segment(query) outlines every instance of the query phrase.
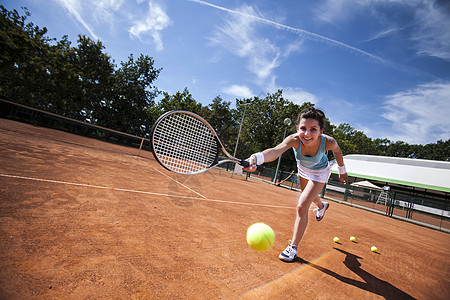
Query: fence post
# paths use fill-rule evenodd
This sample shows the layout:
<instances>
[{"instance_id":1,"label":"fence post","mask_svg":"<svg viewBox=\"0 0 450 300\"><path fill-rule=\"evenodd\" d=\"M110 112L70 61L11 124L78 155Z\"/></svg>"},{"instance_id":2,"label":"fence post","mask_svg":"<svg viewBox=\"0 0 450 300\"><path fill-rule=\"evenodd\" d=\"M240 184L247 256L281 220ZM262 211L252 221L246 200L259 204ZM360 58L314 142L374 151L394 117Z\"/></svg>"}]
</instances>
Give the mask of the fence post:
<instances>
[{"instance_id":1,"label":"fence post","mask_svg":"<svg viewBox=\"0 0 450 300\"><path fill-rule=\"evenodd\" d=\"M415 199L414 195L413 197L412 195L411 200L408 206L408 210L407 217L408 219L412 219L414 207Z\"/></svg>"},{"instance_id":2,"label":"fence post","mask_svg":"<svg viewBox=\"0 0 450 300\"><path fill-rule=\"evenodd\" d=\"M386 203L387 210L386 211L386 215L390 217L392 217L394 209L394 191L392 191L387 195L389 195L388 200L387 198L388 203Z\"/></svg>"},{"instance_id":3,"label":"fence post","mask_svg":"<svg viewBox=\"0 0 450 300\"><path fill-rule=\"evenodd\" d=\"M348 198L348 185L345 185L344 200L345 201L349 201L347 200Z\"/></svg>"},{"instance_id":4,"label":"fence post","mask_svg":"<svg viewBox=\"0 0 450 300\"><path fill-rule=\"evenodd\" d=\"M144 138L142 138L139 149L137 156L139 156L144 142Z\"/></svg>"}]
</instances>

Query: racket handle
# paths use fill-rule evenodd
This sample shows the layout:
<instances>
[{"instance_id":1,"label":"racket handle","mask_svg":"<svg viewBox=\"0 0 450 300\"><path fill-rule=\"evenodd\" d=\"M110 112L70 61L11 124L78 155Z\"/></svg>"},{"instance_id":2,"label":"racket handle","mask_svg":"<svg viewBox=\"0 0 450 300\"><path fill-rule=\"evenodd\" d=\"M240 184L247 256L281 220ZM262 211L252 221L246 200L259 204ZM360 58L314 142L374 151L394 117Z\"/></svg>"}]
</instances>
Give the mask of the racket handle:
<instances>
[{"instance_id":1,"label":"racket handle","mask_svg":"<svg viewBox=\"0 0 450 300\"><path fill-rule=\"evenodd\" d=\"M243 160L240 162L241 163L239 164L245 168L247 168L249 166L249 162L245 160ZM259 172L263 172L264 170L264 166L262 165L257 165L257 169Z\"/></svg>"}]
</instances>

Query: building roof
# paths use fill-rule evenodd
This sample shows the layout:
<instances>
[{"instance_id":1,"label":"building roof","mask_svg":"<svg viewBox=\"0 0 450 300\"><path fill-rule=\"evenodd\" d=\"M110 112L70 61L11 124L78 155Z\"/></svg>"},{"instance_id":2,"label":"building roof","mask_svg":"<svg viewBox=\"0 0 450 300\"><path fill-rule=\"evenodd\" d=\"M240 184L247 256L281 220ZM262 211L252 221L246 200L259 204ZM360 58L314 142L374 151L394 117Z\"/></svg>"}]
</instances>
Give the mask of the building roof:
<instances>
[{"instance_id":1,"label":"building roof","mask_svg":"<svg viewBox=\"0 0 450 300\"><path fill-rule=\"evenodd\" d=\"M359 181L351 184L353 186L361 187L364 188L368 188L374 190L383 190L383 188L378 186L374 184L369 181Z\"/></svg>"},{"instance_id":2,"label":"building roof","mask_svg":"<svg viewBox=\"0 0 450 300\"><path fill-rule=\"evenodd\" d=\"M443 192L450 193L450 162L429 160L391 157L383 156L361 155L352 154L344 156L344 160L347 172L349 176L382 182ZM332 163L331 173L338 174L338 169L334 159Z\"/></svg>"}]
</instances>

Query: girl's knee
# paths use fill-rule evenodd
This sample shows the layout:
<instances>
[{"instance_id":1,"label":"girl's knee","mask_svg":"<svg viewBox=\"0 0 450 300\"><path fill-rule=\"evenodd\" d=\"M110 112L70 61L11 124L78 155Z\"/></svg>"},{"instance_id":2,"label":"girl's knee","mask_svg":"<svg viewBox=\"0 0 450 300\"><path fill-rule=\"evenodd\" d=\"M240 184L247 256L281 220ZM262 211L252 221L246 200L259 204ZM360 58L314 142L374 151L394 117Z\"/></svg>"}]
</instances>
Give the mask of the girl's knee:
<instances>
[{"instance_id":1,"label":"girl's knee","mask_svg":"<svg viewBox=\"0 0 450 300\"><path fill-rule=\"evenodd\" d=\"M299 215L303 215L308 213L309 207L311 205L306 205L305 203L300 201L297 205L297 211Z\"/></svg>"}]
</instances>

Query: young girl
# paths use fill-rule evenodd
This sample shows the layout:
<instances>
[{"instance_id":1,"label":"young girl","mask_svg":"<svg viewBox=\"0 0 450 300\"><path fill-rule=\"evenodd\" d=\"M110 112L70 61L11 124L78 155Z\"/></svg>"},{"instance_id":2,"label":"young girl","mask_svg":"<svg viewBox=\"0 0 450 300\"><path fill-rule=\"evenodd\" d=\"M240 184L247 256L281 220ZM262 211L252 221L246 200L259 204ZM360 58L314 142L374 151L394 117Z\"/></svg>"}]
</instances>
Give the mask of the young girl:
<instances>
[{"instance_id":1,"label":"young girl","mask_svg":"<svg viewBox=\"0 0 450 300\"><path fill-rule=\"evenodd\" d=\"M318 195L328 180L330 173L330 166L325 152L331 149L338 164L340 183L348 183L348 178L344 164L342 151L334 138L323 134L325 115L321 110L310 107L299 114L296 127L297 133L290 135L280 144L273 148L267 149L261 152L251 155L249 159L250 166L244 169L251 172L256 171L256 166L266 162L270 162L275 160L288 149L293 148L295 157L297 162L299 181L302 192L299 198L297 206L297 213L293 232L292 239L287 247L279 256L282 261L291 262L294 260L298 252L297 246L302 238L308 223L308 213L310 205L314 202L317 207L316 221L321 221L329 205L326 201L321 201Z\"/></svg>"}]
</instances>

